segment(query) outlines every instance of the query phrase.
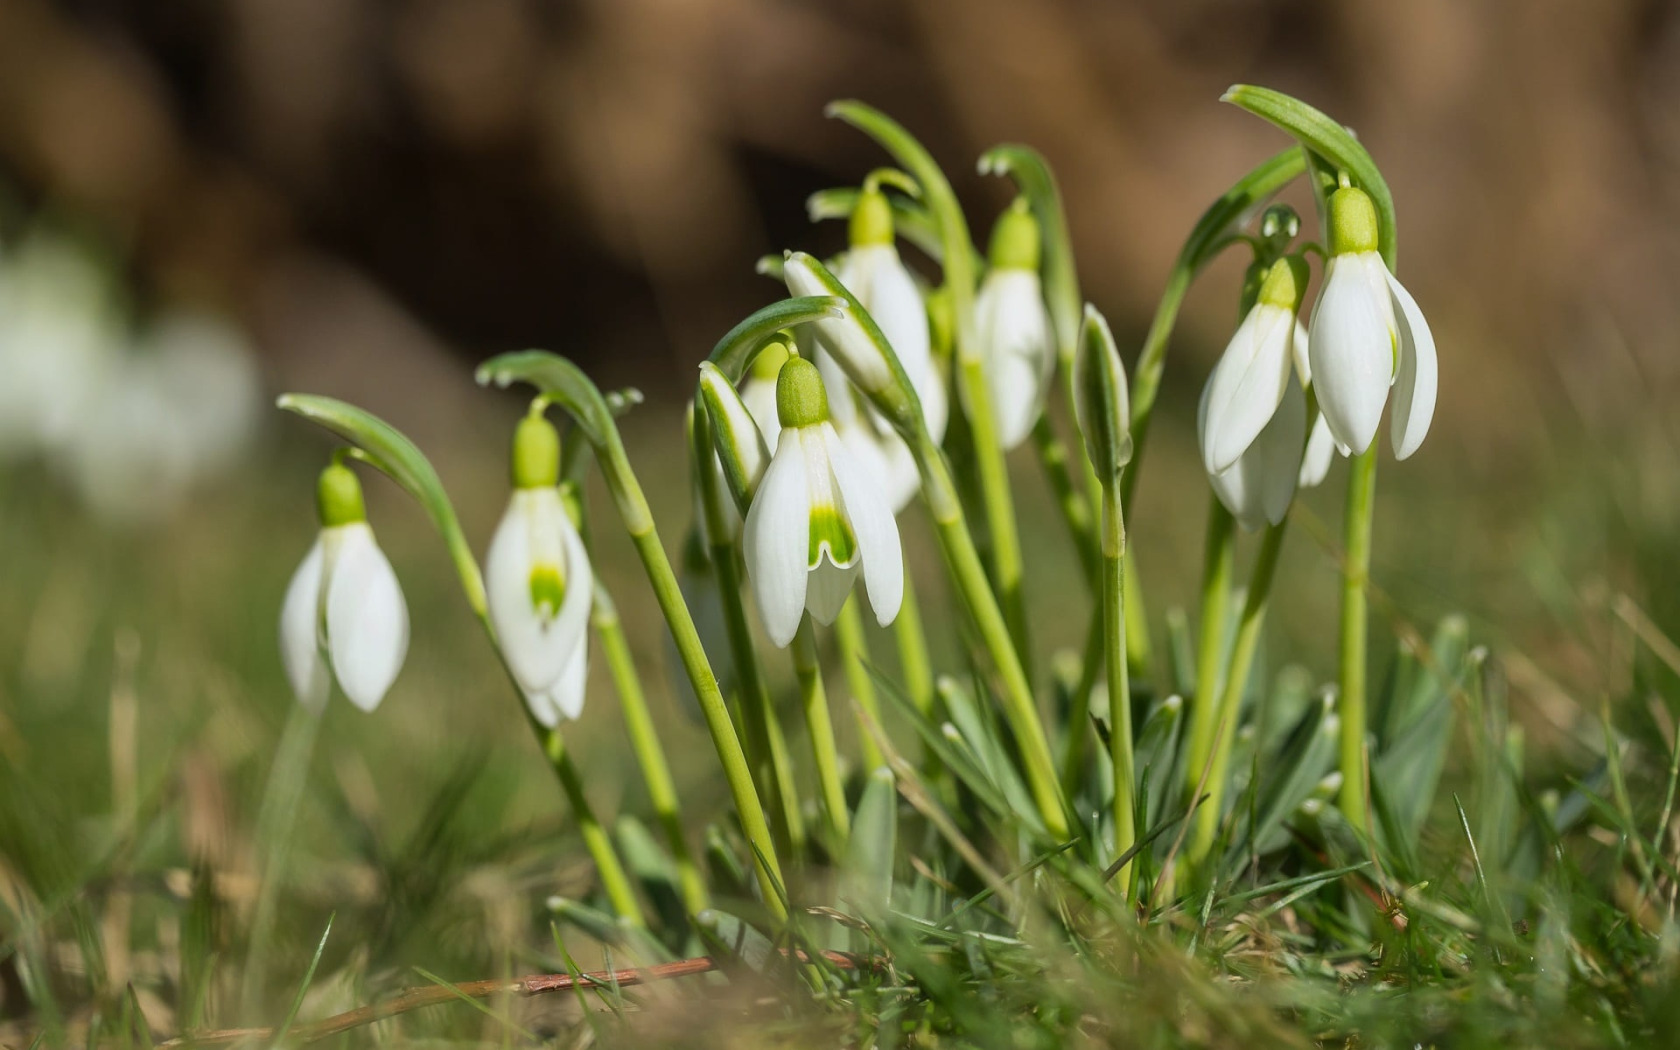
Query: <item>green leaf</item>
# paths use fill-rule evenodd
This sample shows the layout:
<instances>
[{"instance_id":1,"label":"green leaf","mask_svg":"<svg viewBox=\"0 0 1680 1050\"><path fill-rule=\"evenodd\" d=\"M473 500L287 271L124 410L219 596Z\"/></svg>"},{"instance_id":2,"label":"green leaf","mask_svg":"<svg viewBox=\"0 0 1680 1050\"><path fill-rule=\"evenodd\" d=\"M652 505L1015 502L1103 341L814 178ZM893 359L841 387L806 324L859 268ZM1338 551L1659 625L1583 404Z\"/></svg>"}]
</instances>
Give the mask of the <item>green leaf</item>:
<instances>
[{"instance_id":1,"label":"green leaf","mask_svg":"<svg viewBox=\"0 0 1680 1050\"><path fill-rule=\"evenodd\" d=\"M871 773L858 805L841 870L840 903L855 909L857 916L868 921L884 916L892 901L894 860L896 852L897 822L897 796L894 778L890 769L882 767Z\"/></svg>"},{"instance_id":2,"label":"green leaf","mask_svg":"<svg viewBox=\"0 0 1680 1050\"><path fill-rule=\"evenodd\" d=\"M767 344L777 339L781 331L814 321L841 316L846 305L845 299L837 295L790 298L782 300L759 309L735 326L719 340L708 359L726 375L732 383L740 383L755 356Z\"/></svg>"},{"instance_id":3,"label":"green leaf","mask_svg":"<svg viewBox=\"0 0 1680 1050\"><path fill-rule=\"evenodd\" d=\"M687 918L675 865L643 823L630 814L621 814L616 823L616 836L621 856L630 873L641 885L661 921L661 928L680 938L687 924Z\"/></svg>"},{"instance_id":4,"label":"green leaf","mask_svg":"<svg viewBox=\"0 0 1680 1050\"><path fill-rule=\"evenodd\" d=\"M1307 163L1299 149L1286 149L1256 166L1207 208L1194 226L1179 255L1179 265L1193 273L1200 270L1224 245L1230 233L1244 225L1268 203L1273 196L1302 173Z\"/></svg>"},{"instance_id":5,"label":"green leaf","mask_svg":"<svg viewBox=\"0 0 1680 1050\"><path fill-rule=\"evenodd\" d=\"M1282 92L1250 85L1233 85L1221 99L1264 119L1296 138L1304 147L1348 174L1355 184L1369 194L1377 210L1379 225L1379 249L1391 272L1396 268L1397 230L1392 195L1374 160L1349 130L1321 111Z\"/></svg>"},{"instance_id":6,"label":"green leaf","mask_svg":"<svg viewBox=\"0 0 1680 1050\"><path fill-rule=\"evenodd\" d=\"M432 464L411 440L385 421L364 410L339 400L315 395L288 393L278 398L278 405L343 437L362 452L364 460L392 478L422 506L445 541L470 605L481 618L487 612L482 575L453 507Z\"/></svg>"},{"instance_id":7,"label":"green leaf","mask_svg":"<svg viewBox=\"0 0 1680 1050\"><path fill-rule=\"evenodd\" d=\"M1038 151L1026 145L1004 144L987 151L979 160L978 169L983 174L1007 175L1014 181L1020 193L1026 197L1041 228L1044 252L1042 267L1044 295L1056 332L1058 351L1064 368L1070 368L1077 349L1083 299L1080 290L1067 220L1056 180L1046 160Z\"/></svg>"},{"instance_id":8,"label":"green leaf","mask_svg":"<svg viewBox=\"0 0 1680 1050\"><path fill-rule=\"evenodd\" d=\"M937 225L924 203L890 194L888 198L897 234L923 252L937 263L942 263L944 248ZM856 187L836 187L816 191L807 198L807 213L812 222L834 219L848 219L855 209L861 190Z\"/></svg>"},{"instance_id":9,"label":"green leaf","mask_svg":"<svg viewBox=\"0 0 1680 1050\"><path fill-rule=\"evenodd\" d=\"M731 846L722 829L717 824L707 824L704 840L704 855L709 882L717 888L719 893L744 898L751 896L749 874L738 852Z\"/></svg>"},{"instance_id":10,"label":"green leaf","mask_svg":"<svg viewBox=\"0 0 1680 1050\"><path fill-rule=\"evenodd\" d=\"M1320 702L1309 706L1280 752L1262 762L1256 821L1252 835L1255 850L1263 854L1282 847L1288 840L1281 825L1309 796L1335 761L1339 742L1339 718L1335 715L1333 699L1327 694Z\"/></svg>"},{"instance_id":11,"label":"green leaf","mask_svg":"<svg viewBox=\"0 0 1680 1050\"><path fill-rule=\"evenodd\" d=\"M1144 780L1151 811L1141 823L1146 826L1159 818L1166 800L1175 796L1172 790L1174 763L1182 722L1183 698L1175 694L1166 698L1153 709L1146 718L1135 745L1136 766Z\"/></svg>"}]
</instances>

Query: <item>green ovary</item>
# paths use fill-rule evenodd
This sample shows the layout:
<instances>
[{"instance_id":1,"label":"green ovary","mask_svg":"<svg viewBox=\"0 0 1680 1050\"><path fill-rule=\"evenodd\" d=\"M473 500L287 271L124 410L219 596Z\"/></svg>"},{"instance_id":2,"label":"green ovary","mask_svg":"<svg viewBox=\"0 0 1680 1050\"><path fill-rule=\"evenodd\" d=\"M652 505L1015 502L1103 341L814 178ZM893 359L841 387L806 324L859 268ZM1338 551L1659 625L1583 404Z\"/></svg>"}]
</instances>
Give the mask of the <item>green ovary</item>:
<instances>
[{"instance_id":1,"label":"green ovary","mask_svg":"<svg viewBox=\"0 0 1680 1050\"><path fill-rule=\"evenodd\" d=\"M808 568L815 568L819 563L822 549L826 544L830 559L838 566L852 565L857 556L857 541L850 525L836 507L812 507L809 523L808 546Z\"/></svg>"},{"instance_id":2,"label":"green ovary","mask_svg":"<svg viewBox=\"0 0 1680 1050\"><path fill-rule=\"evenodd\" d=\"M529 579L529 587L533 605L539 615L546 619L551 618L557 615L565 595L565 583L559 568L553 565L538 565L533 567Z\"/></svg>"}]
</instances>

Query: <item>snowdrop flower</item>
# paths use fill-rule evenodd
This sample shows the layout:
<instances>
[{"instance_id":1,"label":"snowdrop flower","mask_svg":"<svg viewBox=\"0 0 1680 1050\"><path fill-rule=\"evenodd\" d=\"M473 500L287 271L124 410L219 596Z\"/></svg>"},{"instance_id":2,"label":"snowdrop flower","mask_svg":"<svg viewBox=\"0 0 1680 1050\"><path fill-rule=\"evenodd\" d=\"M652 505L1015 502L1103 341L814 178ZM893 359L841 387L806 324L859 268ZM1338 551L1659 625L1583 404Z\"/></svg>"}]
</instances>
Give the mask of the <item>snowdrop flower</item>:
<instances>
[{"instance_id":1,"label":"snowdrop flower","mask_svg":"<svg viewBox=\"0 0 1680 1050\"><path fill-rule=\"evenodd\" d=\"M291 579L283 604L280 623L281 654L288 678L300 702L317 710L325 703L333 678L347 697L363 711L374 711L395 679L405 658L409 637L408 613L398 581L367 523L361 489L353 470L337 461L324 470L317 485L320 535Z\"/></svg>"},{"instance_id":2,"label":"snowdrop flower","mask_svg":"<svg viewBox=\"0 0 1680 1050\"><path fill-rule=\"evenodd\" d=\"M875 185L866 183L851 217L849 227L849 249L834 274L870 314L893 349L920 400L928 430L936 443L943 439L948 419L948 404L944 383L932 355L928 310L912 275L900 258L894 243L894 228L888 199Z\"/></svg>"},{"instance_id":3,"label":"snowdrop flower","mask_svg":"<svg viewBox=\"0 0 1680 1050\"><path fill-rule=\"evenodd\" d=\"M489 615L503 655L534 719L549 728L579 716L584 705L587 670L588 625L594 581L588 554L565 507L559 489L559 437L552 424L542 417L539 408L520 422L513 441L512 474L514 492L490 546L486 567L486 591Z\"/></svg>"},{"instance_id":4,"label":"snowdrop flower","mask_svg":"<svg viewBox=\"0 0 1680 1050\"><path fill-rule=\"evenodd\" d=\"M1306 435L1307 402L1301 385L1292 368L1286 377L1282 399L1253 442L1223 472L1209 472L1209 480L1219 500L1245 529L1254 530L1266 524L1279 524L1284 520L1292 503L1302 467L1302 450ZM1198 430L1205 436L1209 428L1210 402L1214 387L1211 381L1205 388L1198 409Z\"/></svg>"},{"instance_id":5,"label":"snowdrop flower","mask_svg":"<svg viewBox=\"0 0 1680 1050\"><path fill-rule=\"evenodd\" d=\"M1054 330L1044 299L1039 271L1041 240L1039 227L1024 198L1018 198L996 223L990 246L987 272L976 295L974 310L978 348L1000 444L1007 451L1023 443L1043 410L1052 376L1056 352Z\"/></svg>"},{"instance_id":6,"label":"snowdrop flower","mask_svg":"<svg viewBox=\"0 0 1680 1050\"><path fill-rule=\"evenodd\" d=\"M877 490L878 480L868 475L830 422L828 398L822 378L812 363L796 356L784 365L777 384L778 415L782 430L777 450L753 499L746 519L743 548L750 582L767 632L778 648L790 644L806 611L821 624L833 623L857 577L861 572L869 602L882 626L893 622L902 603L904 570L899 536L892 513Z\"/></svg>"},{"instance_id":7,"label":"snowdrop flower","mask_svg":"<svg viewBox=\"0 0 1680 1050\"><path fill-rule=\"evenodd\" d=\"M1238 461L1278 413L1294 376L1298 326L1296 312L1309 275L1304 258L1288 255L1274 262L1266 271L1253 306L1247 312L1213 370L1203 392L1199 434L1204 466L1209 475L1221 474ZM1302 397L1300 413L1304 416L1305 403Z\"/></svg>"},{"instance_id":8,"label":"snowdrop flower","mask_svg":"<svg viewBox=\"0 0 1680 1050\"><path fill-rule=\"evenodd\" d=\"M1437 363L1433 336L1414 299L1390 272L1379 253L1377 216L1370 198L1356 187L1344 186L1331 195L1328 205L1328 235L1330 258L1311 324L1309 350L1318 401L1335 442L1355 453L1365 453L1374 439L1389 392L1393 387L1392 442L1397 458L1405 459L1418 449L1428 429L1436 401Z\"/></svg>"}]
</instances>

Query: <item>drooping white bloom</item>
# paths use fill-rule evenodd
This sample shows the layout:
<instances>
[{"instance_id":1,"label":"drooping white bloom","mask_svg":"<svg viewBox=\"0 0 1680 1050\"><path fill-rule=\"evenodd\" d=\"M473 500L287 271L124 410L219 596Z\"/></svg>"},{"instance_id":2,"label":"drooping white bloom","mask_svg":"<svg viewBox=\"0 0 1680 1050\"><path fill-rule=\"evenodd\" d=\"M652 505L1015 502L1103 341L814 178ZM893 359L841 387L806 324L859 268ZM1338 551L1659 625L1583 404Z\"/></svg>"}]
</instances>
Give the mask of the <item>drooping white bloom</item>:
<instances>
[{"instance_id":1,"label":"drooping white bloom","mask_svg":"<svg viewBox=\"0 0 1680 1050\"><path fill-rule=\"evenodd\" d=\"M909 447L880 414L857 397L845 375L831 355L812 345L810 353L824 382L835 430L869 476L876 479L884 500L895 516L911 502L920 486L920 473Z\"/></svg>"},{"instance_id":2,"label":"drooping white bloom","mask_svg":"<svg viewBox=\"0 0 1680 1050\"><path fill-rule=\"evenodd\" d=\"M1311 324L1309 351L1318 402L1335 441L1355 453L1365 453L1374 439L1391 387L1394 391L1392 442L1397 458L1404 459L1417 450L1427 432L1436 401L1437 361L1433 336L1414 299L1388 270L1378 251L1376 214L1369 197L1355 187L1342 187L1329 201L1331 256Z\"/></svg>"},{"instance_id":3,"label":"drooping white bloom","mask_svg":"<svg viewBox=\"0 0 1680 1050\"><path fill-rule=\"evenodd\" d=\"M1286 517L1295 494L1306 433L1306 397L1292 368L1286 375L1282 399L1258 435L1226 470L1209 473L1210 482L1218 498L1244 528L1252 530L1267 524L1280 524ZM1211 381L1205 388L1198 409L1198 428L1206 445L1213 388Z\"/></svg>"},{"instance_id":4,"label":"drooping white bloom","mask_svg":"<svg viewBox=\"0 0 1680 1050\"><path fill-rule=\"evenodd\" d=\"M745 526L743 546L748 576L767 632L778 648L790 644L806 611L819 623L830 624L839 612L860 572L870 605L883 626L895 619L903 598L903 567L900 540L892 513L878 490L879 479L866 474L830 421L824 384L812 363L796 357L785 365L778 383L778 412L783 429L777 450L750 507Z\"/></svg>"},{"instance_id":5,"label":"drooping white bloom","mask_svg":"<svg viewBox=\"0 0 1680 1050\"><path fill-rule=\"evenodd\" d=\"M401 669L409 640L409 622L404 598L392 567L378 546L362 511L359 485L348 468L337 463L322 474L322 530L291 580L283 603L280 622L281 654L288 678L300 702L317 709L326 701L332 679L355 705L369 713L376 708Z\"/></svg>"},{"instance_id":6,"label":"drooping white bloom","mask_svg":"<svg viewBox=\"0 0 1680 1050\"><path fill-rule=\"evenodd\" d=\"M1025 440L1042 412L1052 378L1056 349L1053 325L1045 303L1039 269L1041 247L1038 224L1021 200L999 219L991 244L989 269L981 283L974 304L975 335L998 439L1004 450L1012 450Z\"/></svg>"},{"instance_id":7,"label":"drooping white bloom","mask_svg":"<svg viewBox=\"0 0 1680 1050\"><path fill-rule=\"evenodd\" d=\"M926 305L912 275L901 260L894 244L889 243L853 244L835 274L874 319L895 352L920 401L927 427L936 442L943 440L948 420L948 402L942 377L933 358Z\"/></svg>"},{"instance_id":8,"label":"drooping white bloom","mask_svg":"<svg viewBox=\"0 0 1680 1050\"><path fill-rule=\"evenodd\" d=\"M521 422L514 444L514 493L492 540L486 563L486 592L489 615L502 653L536 720L551 729L563 719L576 719L583 709L587 671L588 627L594 584L588 553L565 508L557 482L558 438L551 424L539 416L529 416Z\"/></svg>"}]
</instances>

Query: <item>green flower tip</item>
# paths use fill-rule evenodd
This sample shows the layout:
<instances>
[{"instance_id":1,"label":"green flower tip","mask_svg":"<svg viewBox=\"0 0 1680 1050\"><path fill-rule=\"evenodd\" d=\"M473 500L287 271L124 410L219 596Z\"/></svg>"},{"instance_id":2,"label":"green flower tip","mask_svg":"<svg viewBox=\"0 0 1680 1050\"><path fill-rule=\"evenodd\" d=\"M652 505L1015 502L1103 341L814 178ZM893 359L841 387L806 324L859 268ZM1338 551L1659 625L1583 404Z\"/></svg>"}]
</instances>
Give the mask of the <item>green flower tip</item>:
<instances>
[{"instance_id":1,"label":"green flower tip","mask_svg":"<svg viewBox=\"0 0 1680 1050\"><path fill-rule=\"evenodd\" d=\"M993 230L988 258L991 268L1037 270L1041 255L1041 237L1039 225L1025 196L1017 198L998 220Z\"/></svg>"},{"instance_id":2,"label":"green flower tip","mask_svg":"<svg viewBox=\"0 0 1680 1050\"><path fill-rule=\"evenodd\" d=\"M817 425L830 419L826 390L820 373L814 364L804 358L790 357L782 367L777 380L777 406L779 421L783 427L803 427Z\"/></svg>"},{"instance_id":3,"label":"green flower tip","mask_svg":"<svg viewBox=\"0 0 1680 1050\"><path fill-rule=\"evenodd\" d=\"M511 480L515 489L532 489L553 487L559 481L560 441L556 428L539 412L524 417L516 428L512 443L511 462Z\"/></svg>"},{"instance_id":4,"label":"green flower tip","mask_svg":"<svg viewBox=\"0 0 1680 1050\"><path fill-rule=\"evenodd\" d=\"M366 514L362 490L355 472L345 464L335 461L322 471L317 484L317 503L319 520L322 527L330 528L366 521Z\"/></svg>"},{"instance_id":5,"label":"green flower tip","mask_svg":"<svg viewBox=\"0 0 1680 1050\"><path fill-rule=\"evenodd\" d=\"M1370 197L1361 189L1351 186L1344 186L1333 193L1328 200L1328 241L1331 255L1354 254L1378 250L1378 220L1376 210Z\"/></svg>"},{"instance_id":6,"label":"green flower tip","mask_svg":"<svg viewBox=\"0 0 1680 1050\"><path fill-rule=\"evenodd\" d=\"M889 245L893 243L895 233L890 203L884 193L874 185L866 184L859 196L849 221L849 243L853 248L876 245Z\"/></svg>"},{"instance_id":7,"label":"green flower tip","mask_svg":"<svg viewBox=\"0 0 1680 1050\"><path fill-rule=\"evenodd\" d=\"M937 357L944 359L951 355L954 345L956 319L950 286L942 284L924 297L929 320L931 348Z\"/></svg>"},{"instance_id":8,"label":"green flower tip","mask_svg":"<svg viewBox=\"0 0 1680 1050\"><path fill-rule=\"evenodd\" d=\"M1275 261L1266 274L1258 294L1258 302L1296 311L1303 297L1309 277L1309 270L1305 259L1299 255L1289 255Z\"/></svg>"},{"instance_id":9,"label":"green flower tip","mask_svg":"<svg viewBox=\"0 0 1680 1050\"><path fill-rule=\"evenodd\" d=\"M791 356L787 343L777 339L764 346L754 358L750 367L750 375L755 379L774 381L779 375L783 366Z\"/></svg>"},{"instance_id":10,"label":"green flower tip","mask_svg":"<svg viewBox=\"0 0 1680 1050\"><path fill-rule=\"evenodd\" d=\"M532 604L541 616L551 618L557 615L565 595L565 583L558 567L551 564L533 566L529 579L529 587Z\"/></svg>"}]
</instances>

